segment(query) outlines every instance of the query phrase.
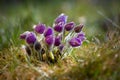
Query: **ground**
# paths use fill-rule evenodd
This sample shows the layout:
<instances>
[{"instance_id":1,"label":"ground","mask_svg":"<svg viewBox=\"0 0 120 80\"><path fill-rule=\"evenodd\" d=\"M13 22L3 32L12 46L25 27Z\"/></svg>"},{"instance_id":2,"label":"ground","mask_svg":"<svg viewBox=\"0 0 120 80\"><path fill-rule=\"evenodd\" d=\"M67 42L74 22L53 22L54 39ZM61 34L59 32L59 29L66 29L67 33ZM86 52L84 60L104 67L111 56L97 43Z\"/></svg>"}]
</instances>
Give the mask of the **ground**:
<instances>
[{"instance_id":1,"label":"ground","mask_svg":"<svg viewBox=\"0 0 120 80\"><path fill-rule=\"evenodd\" d=\"M6 49L0 52L1 53L0 56L0 80L41 80L82 80L104 80L116 80L120 79L120 50L119 52L120 48L120 37L118 37L113 40L110 40L106 42L99 44L94 43L96 42L86 42L79 48L81 49L75 49L71 55L66 58L62 60L58 61L58 63L52 64L48 64L44 62L36 61L34 61L30 63L28 63L24 55L24 53L21 49L20 47L11 46L9 49Z\"/></svg>"}]
</instances>

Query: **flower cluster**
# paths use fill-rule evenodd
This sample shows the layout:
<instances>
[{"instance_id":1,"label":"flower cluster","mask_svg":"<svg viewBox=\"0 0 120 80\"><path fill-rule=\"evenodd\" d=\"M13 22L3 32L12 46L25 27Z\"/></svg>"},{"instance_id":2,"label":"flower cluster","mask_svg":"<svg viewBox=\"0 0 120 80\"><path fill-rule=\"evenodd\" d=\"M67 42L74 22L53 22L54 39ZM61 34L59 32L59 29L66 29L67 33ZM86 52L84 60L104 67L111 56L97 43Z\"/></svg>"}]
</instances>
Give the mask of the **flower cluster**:
<instances>
[{"instance_id":1,"label":"flower cluster","mask_svg":"<svg viewBox=\"0 0 120 80\"><path fill-rule=\"evenodd\" d=\"M82 24L77 25L73 22L67 22L67 18L69 17L64 14L60 14L55 20L53 25L52 27L48 26L47 26L44 24L40 23L34 26L34 31L27 31L21 34L20 35L20 39L21 39L25 40L27 44L26 43L26 48L25 48L27 53L32 56L34 56L38 55L38 57L36 57L42 61L43 59L44 61L43 56L46 56L46 60L51 61L56 61L60 58L66 57L64 56L70 54L70 51L77 47L81 46L83 42L85 39L85 35L82 31L82 29L84 25Z\"/></svg>"}]
</instances>

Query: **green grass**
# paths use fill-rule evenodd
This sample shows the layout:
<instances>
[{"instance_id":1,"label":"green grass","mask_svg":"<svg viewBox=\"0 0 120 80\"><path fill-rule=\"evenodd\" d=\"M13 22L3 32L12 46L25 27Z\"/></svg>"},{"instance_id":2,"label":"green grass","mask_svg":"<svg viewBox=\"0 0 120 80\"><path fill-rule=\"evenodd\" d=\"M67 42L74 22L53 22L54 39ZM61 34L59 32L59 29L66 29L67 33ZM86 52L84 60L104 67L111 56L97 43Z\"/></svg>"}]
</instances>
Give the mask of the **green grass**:
<instances>
[{"instance_id":1,"label":"green grass","mask_svg":"<svg viewBox=\"0 0 120 80\"><path fill-rule=\"evenodd\" d=\"M95 80L116 80L120 79L119 77L120 73L120 47L120 43L119 41L120 37L116 38L113 38L113 40L110 40L106 43L102 43L99 45L98 45L93 42L92 42L82 45L80 49L76 49L72 54L65 59L60 61L57 62L59 63L52 64L48 64L43 62L35 61L34 61L29 64L26 60L24 52L20 47L11 46L9 49L6 49L0 52L0 63L1 61L0 70L0 79L2 80L7 79L12 80L16 79L25 80L33 79L34 80L38 79L47 80L45 79L54 80L58 79L61 80L81 80L79 79L86 80L84 79Z\"/></svg>"}]
</instances>

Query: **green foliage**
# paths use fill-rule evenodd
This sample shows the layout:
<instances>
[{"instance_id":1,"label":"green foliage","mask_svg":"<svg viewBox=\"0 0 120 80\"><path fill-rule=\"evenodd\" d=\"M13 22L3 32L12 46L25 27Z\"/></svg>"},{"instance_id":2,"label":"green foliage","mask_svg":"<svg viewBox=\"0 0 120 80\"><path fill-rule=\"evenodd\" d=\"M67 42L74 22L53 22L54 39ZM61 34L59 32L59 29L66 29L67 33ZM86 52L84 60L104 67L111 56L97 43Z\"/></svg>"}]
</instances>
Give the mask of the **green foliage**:
<instances>
[{"instance_id":1,"label":"green foliage","mask_svg":"<svg viewBox=\"0 0 120 80\"><path fill-rule=\"evenodd\" d=\"M59 79L64 80L62 79L72 80L76 79L77 80L81 79L98 80L102 80L100 79L106 80L108 79L117 80L119 79L120 69L120 64L119 66L120 60L120 54L119 49L120 51L120 45L119 41L120 37L113 37L113 39L108 41L107 43L101 43L100 45L96 44L93 42L88 43L84 45L79 49L77 49L73 52L74 53L66 58L66 59L58 61L58 63L54 64L49 64L41 62L37 60L33 59L32 62L27 61L26 56L25 58L25 53L22 49L18 47L12 46L8 49L6 49L0 52L0 70L1 76L0 74L0 79L6 79L10 78L10 80L12 80L16 78L21 79L43 79L47 79L54 80ZM26 77L30 75L33 75L30 77ZM25 74L22 73L24 72ZM10 77L11 75L11 79Z\"/></svg>"}]
</instances>

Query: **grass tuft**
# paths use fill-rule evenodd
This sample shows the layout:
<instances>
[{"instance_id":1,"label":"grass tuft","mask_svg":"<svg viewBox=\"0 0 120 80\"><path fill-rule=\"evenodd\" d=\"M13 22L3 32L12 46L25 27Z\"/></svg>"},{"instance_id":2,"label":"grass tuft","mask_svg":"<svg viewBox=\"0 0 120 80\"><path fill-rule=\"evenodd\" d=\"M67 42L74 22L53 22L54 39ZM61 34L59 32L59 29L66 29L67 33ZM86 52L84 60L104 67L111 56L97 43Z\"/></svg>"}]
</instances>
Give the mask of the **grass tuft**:
<instances>
[{"instance_id":1,"label":"grass tuft","mask_svg":"<svg viewBox=\"0 0 120 80\"><path fill-rule=\"evenodd\" d=\"M83 45L80 49L76 49L72 54L63 60L58 61L58 63L54 64L49 64L35 60L31 62L28 62L26 58L25 53L20 47L11 46L9 49L5 49L0 52L0 80L8 79L11 80L17 80L15 79L26 80L32 79L34 80L38 79L47 80L45 79L54 80L58 79L61 80L77 80L82 79L82 80L86 79L93 80L110 80L108 79L116 80L120 79L119 77L120 71L120 45L120 39L119 34L117 37L113 37L112 40L109 40L100 44L99 45L94 42L90 42L86 44Z\"/></svg>"}]
</instances>

